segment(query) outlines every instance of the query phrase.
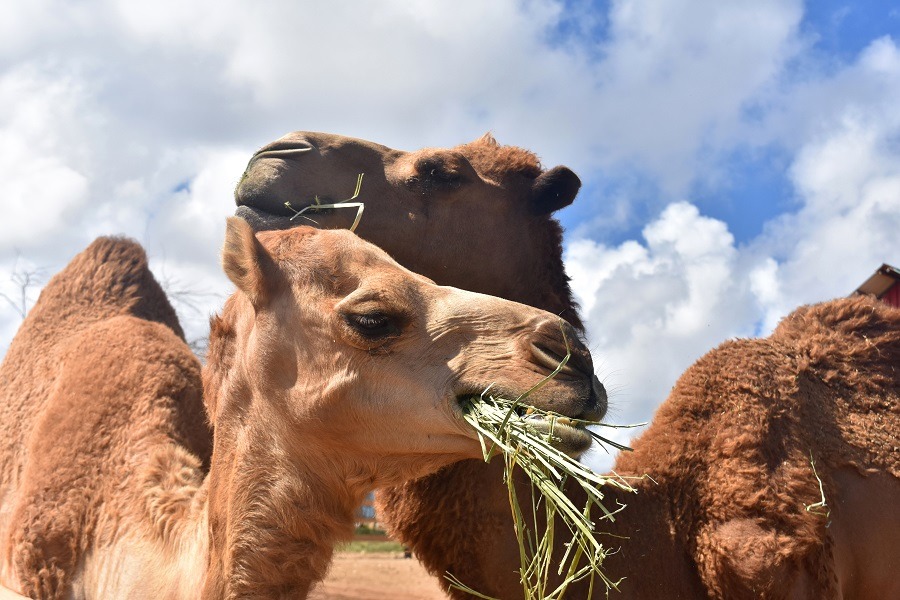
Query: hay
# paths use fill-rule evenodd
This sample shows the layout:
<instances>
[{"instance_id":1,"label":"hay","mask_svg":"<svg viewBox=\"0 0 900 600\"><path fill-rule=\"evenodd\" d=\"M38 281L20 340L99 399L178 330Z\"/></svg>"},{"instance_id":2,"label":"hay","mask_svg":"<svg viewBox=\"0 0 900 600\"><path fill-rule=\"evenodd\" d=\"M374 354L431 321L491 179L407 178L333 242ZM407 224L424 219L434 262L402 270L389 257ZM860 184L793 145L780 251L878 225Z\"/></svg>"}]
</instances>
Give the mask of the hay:
<instances>
[{"instance_id":1,"label":"hay","mask_svg":"<svg viewBox=\"0 0 900 600\"><path fill-rule=\"evenodd\" d=\"M300 217L318 225L316 221L304 215L305 212L310 211L316 212L320 210L329 209L356 208L357 212L353 222L348 230L354 232L360 221L364 210L364 203L360 202L351 202L359 196L364 173L360 173L358 176L355 189L353 194L350 198L327 204L323 204L318 196L314 197L313 203L300 210L294 209L290 202L283 203L288 209L293 211L294 215L290 217L291 222L298 217Z\"/></svg>"},{"instance_id":2,"label":"hay","mask_svg":"<svg viewBox=\"0 0 900 600\"><path fill-rule=\"evenodd\" d=\"M463 402L464 419L477 431L486 463L501 453L505 466L504 474L520 552L520 578L526 600L556 600L564 597L567 588L576 581L588 578L591 596L596 580L608 590L617 588L618 583L604 573L602 563L611 550L598 541L595 521L612 520L625 506L608 507L604 505L602 487L611 485L634 493L634 488L621 476L596 474L553 444L560 442L553 430L561 426L585 428L589 425L610 426L605 424L577 420L530 406L525 402L528 396L556 375L568 360L567 356L553 373L517 399L509 400L489 395L490 388L481 395ZM512 475L517 467L530 479L532 506L521 507ZM569 538L565 543L563 556L556 565L553 556L557 517L565 524ZM567 481L574 481L587 493L586 506L577 507L563 491ZM452 586L479 598L495 600L471 588L451 574L446 575ZM587 429L595 440L619 449L628 449Z\"/></svg>"}]
</instances>

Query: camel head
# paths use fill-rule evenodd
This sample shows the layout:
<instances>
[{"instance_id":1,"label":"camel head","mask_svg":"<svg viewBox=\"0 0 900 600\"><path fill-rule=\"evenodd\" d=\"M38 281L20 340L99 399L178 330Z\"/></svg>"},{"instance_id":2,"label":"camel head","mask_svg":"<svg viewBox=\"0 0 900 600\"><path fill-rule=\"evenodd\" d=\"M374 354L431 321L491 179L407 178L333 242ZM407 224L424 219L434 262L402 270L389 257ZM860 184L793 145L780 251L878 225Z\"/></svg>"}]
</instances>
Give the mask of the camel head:
<instances>
[{"instance_id":1,"label":"camel head","mask_svg":"<svg viewBox=\"0 0 900 600\"><path fill-rule=\"evenodd\" d=\"M563 371L527 398L530 404L571 417L599 419L606 409L606 394L593 372L591 357L572 327L552 314L521 304L437 284L400 266L383 251L345 230L323 230L307 227L257 233L242 219L230 218L222 258L225 271L238 288L225 311L233 313L237 363L229 366L227 392L209 404L219 437L223 423L261 422L287 455L315 451L360 461L378 461L365 476L374 485L392 484L434 470L456 460L481 456L474 430L461 418L460 401L491 388L491 392L513 399L534 386L555 369L569 348L571 356ZM558 432L564 450L574 454L585 451L591 440L584 431L563 426Z\"/></svg>"},{"instance_id":2,"label":"camel head","mask_svg":"<svg viewBox=\"0 0 900 600\"><path fill-rule=\"evenodd\" d=\"M444 285L473 290L541 307L562 316L580 328L561 260L561 229L550 214L572 203L581 185L577 176L564 166L543 170L535 154L517 147L500 145L488 134L472 142L451 148L427 148L411 152L396 150L367 141L325 133L293 132L266 146L253 156L235 192L239 214L259 229L276 229L311 223L303 217L310 217L322 228L346 228L354 221L354 209L309 211L290 221L295 212L315 202L331 203L352 197L359 173L364 175L357 201L365 203L365 210L356 233L383 249L401 264Z\"/></svg>"}]
</instances>

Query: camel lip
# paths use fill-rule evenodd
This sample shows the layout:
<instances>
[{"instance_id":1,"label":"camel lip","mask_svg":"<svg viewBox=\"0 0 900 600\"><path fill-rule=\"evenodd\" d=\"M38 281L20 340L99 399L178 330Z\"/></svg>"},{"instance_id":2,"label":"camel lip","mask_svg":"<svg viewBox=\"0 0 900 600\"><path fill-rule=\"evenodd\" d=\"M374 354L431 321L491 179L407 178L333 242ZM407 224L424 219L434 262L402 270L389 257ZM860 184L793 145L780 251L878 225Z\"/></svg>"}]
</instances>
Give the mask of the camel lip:
<instances>
[{"instance_id":1,"label":"camel lip","mask_svg":"<svg viewBox=\"0 0 900 600\"><path fill-rule=\"evenodd\" d=\"M308 222L297 220L292 221L289 215L285 215L275 214L248 204L240 204L237 208L234 214L248 222L256 231L277 230L287 229L301 225Z\"/></svg>"},{"instance_id":2,"label":"camel lip","mask_svg":"<svg viewBox=\"0 0 900 600\"><path fill-rule=\"evenodd\" d=\"M547 435L552 446L574 458L578 457L589 449L593 442L593 438L584 425L578 423L564 417L550 419L542 415L526 415L525 419L539 432Z\"/></svg>"},{"instance_id":3,"label":"camel lip","mask_svg":"<svg viewBox=\"0 0 900 600\"><path fill-rule=\"evenodd\" d=\"M532 407L526 404L515 406L514 412L517 418L527 422L538 434L545 437L554 448L576 459L589 449L593 442L593 437L587 429L585 422L581 418L554 414L552 416L534 412ZM477 402L481 395L469 393L456 395L456 400L452 403L451 410L458 419L463 420L463 404L468 401Z\"/></svg>"}]
</instances>

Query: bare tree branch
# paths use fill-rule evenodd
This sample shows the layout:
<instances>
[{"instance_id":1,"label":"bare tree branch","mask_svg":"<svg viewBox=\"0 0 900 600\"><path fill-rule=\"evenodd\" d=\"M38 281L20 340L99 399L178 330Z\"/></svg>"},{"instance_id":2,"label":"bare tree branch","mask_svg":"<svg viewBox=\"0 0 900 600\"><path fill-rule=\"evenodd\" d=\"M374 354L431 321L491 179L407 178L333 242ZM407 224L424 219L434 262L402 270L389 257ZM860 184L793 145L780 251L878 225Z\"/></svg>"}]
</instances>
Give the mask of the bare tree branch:
<instances>
[{"instance_id":1,"label":"bare tree branch","mask_svg":"<svg viewBox=\"0 0 900 600\"><path fill-rule=\"evenodd\" d=\"M34 301L29 294L32 288L40 287L45 280L44 269L40 268L26 268L22 265L21 254L17 251L14 266L9 278L16 290L12 296L4 292L0 292L0 298L4 299L23 321Z\"/></svg>"},{"instance_id":2,"label":"bare tree branch","mask_svg":"<svg viewBox=\"0 0 900 600\"><path fill-rule=\"evenodd\" d=\"M221 300L221 294L199 290L168 274L163 269L158 276L158 281L172 304L180 312L187 312L206 317L209 300ZM201 361L205 360L208 343L208 336L195 337L187 340L188 345L194 353Z\"/></svg>"}]
</instances>

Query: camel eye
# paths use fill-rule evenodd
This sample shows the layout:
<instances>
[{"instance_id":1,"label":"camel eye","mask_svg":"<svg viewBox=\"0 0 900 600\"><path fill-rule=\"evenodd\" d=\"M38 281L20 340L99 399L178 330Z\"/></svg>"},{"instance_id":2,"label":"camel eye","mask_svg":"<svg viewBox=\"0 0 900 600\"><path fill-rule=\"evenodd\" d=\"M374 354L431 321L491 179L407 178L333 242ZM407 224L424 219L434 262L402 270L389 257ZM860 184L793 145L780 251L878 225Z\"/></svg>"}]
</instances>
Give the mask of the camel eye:
<instances>
[{"instance_id":1,"label":"camel eye","mask_svg":"<svg viewBox=\"0 0 900 600\"><path fill-rule=\"evenodd\" d=\"M398 333L398 329L389 315L378 312L361 314L349 314L344 317L349 326L362 336L371 339L380 339Z\"/></svg>"}]
</instances>

